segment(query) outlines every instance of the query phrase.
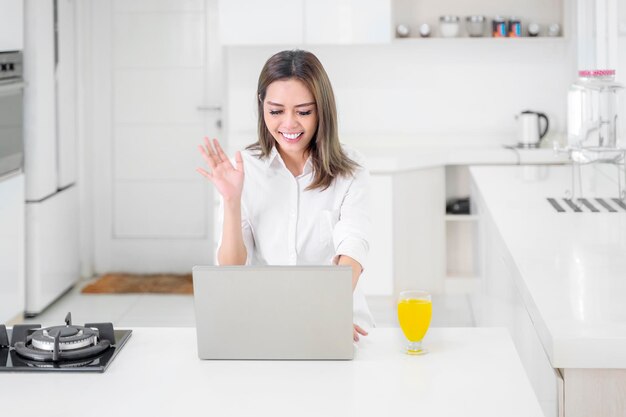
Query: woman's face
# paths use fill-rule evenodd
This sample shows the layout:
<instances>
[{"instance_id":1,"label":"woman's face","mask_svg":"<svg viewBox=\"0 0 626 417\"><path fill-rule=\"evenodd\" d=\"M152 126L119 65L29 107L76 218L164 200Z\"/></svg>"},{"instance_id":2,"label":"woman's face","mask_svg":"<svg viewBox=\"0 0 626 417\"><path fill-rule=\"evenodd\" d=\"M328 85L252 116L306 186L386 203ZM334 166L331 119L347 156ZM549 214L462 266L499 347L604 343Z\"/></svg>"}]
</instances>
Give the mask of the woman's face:
<instances>
[{"instance_id":1,"label":"woman's face","mask_svg":"<svg viewBox=\"0 0 626 417\"><path fill-rule=\"evenodd\" d=\"M266 96L263 104L264 120L267 128L277 142L278 150L296 158L302 158L308 147L316 131L318 124L318 117L316 105L313 95L303 83L296 79L273 81L266 90Z\"/></svg>"}]
</instances>

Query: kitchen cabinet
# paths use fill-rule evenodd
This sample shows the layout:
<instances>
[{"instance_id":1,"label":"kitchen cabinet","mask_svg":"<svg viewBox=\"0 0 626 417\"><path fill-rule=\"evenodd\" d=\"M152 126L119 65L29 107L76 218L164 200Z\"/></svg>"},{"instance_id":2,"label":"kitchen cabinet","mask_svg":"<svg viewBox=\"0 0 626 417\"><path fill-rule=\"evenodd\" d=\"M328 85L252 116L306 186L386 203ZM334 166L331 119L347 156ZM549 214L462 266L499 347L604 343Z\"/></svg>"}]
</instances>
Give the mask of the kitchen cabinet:
<instances>
[{"instance_id":1,"label":"kitchen cabinet","mask_svg":"<svg viewBox=\"0 0 626 417\"><path fill-rule=\"evenodd\" d=\"M220 42L224 45L274 45L355 44L388 43L391 38L391 0L341 0L337 1L327 0L301 0L297 1L271 0L260 3L253 0L224 0L219 2ZM246 9L246 13L240 12Z\"/></svg>"},{"instance_id":2,"label":"kitchen cabinet","mask_svg":"<svg viewBox=\"0 0 626 417\"><path fill-rule=\"evenodd\" d=\"M445 207L444 203L445 175L444 166L438 166L402 172L373 174L371 184L371 210L372 228L368 272L363 278L363 292L367 295L392 295L396 297L401 291L409 289L424 289L438 294L444 290L445 264Z\"/></svg>"},{"instance_id":3,"label":"kitchen cabinet","mask_svg":"<svg viewBox=\"0 0 626 417\"><path fill-rule=\"evenodd\" d=\"M483 275L478 294L474 295L474 315L477 326L503 326L508 328L510 332L529 379L546 417L556 417L558 413L559 394L562 390L562 378L558 371L553 369L540 341L515 283L516 270L513 262L480 194L473 184L471 194L473 211L480 220L477 224L477 234L480 241Z\"/></svg>"},{"instance_id":4,"label":"kitchen cabinet","mask_svg":"<svg viewBox=\"0 0 626 417\"><path fill-rule=\"evenodd\" d=\"M219 15L219 34L221 45L243 45L302 44L304 39L303 22L303 15L304 5L303 1L269 0L261 2L253 0L220 0L218 5Z\"/></svg>"},{"instance_id":5,"label":"kitchen cabinet","mask_svg":"<svg viewBox=\"0 0 626 417\"><path fill-rule=\"evenodd\" d=\"M0 0L0 51L14 51L23 49L23 0Z\"/></svg>"},{"instance_id":6,"label":"kitchen cabinet","mask_svg":"<svg viewBox=\"0 0 626 417\"><path fill-rule=\"evenodd\" d=\"M393 179L392 175L370 175L370 218L371 222L370 243L368 262L362 276L359 281L359 287L366 296L390 296L393 292L393 213L392 200L393 196L392 187Z\"/></svg>"},{"instance_id":7,"label":"kitchen cabinet","mask_svg":"<svg viewBox=\"0 0 626 417\"><path fill-rule=\"evenodd\" d=\"M367 295L393 295L404 289L424 288L436 293L474 294L479 290L482 275L480 258L482 251L478 237L479 217L473 212L469 215L446 215L446 200L453 197L466 197L470 195L470 165L501 164L510 165L527 163L532 170L536 164L561 164L565 158L561 155L555 155L551 149L513 150L501 147L462 148L434 147L415 147L385 148L361 146L357 148L365 154L371 174L371 210L372 227L368 273L363 278L363 292Z\"/></svg>"},{"instance_id":8,"label":"kitchen cabinet","mask_svg":"<svg viewBox=\"0 0 626 417\"><path fill-rule=\"evenodd\" d=\"M0 323L5 323L14 319L23 313L25 305L25 273L24 269L25 237L25 208L24 175L12 173L0 178Z\"/></svg>"},{"instance_id":9,"label":"kitchen cabinet","mask_svg":"<svg viewBox=\"0 0 626 417\"><path fill-rule=\"evenodd\" d=\"M365 44L388 43L391 39L391 5L389 0L304 0L304 44Z\"/></svg>"},{"instance_id":10,"label":"kitchen cabinet","mask_svg":"<svg viewBox=\"0 0 626 417\"><path fill-rule=\"evenodd\" d=\"M587 181L582 182L582 191L590 204L597 205L595 212L586 206L579 212L569 210L563 199L571 183L571 166L528 167L471 167L472 196L479 219L483 277L482 290L475 304L480 307L476 315L478 325L508 327L528 376L547 417L564 416L625 416L624 400L626 396L626 358L624 354L625 329L623 323L626 288L624 273L626 269L626 218L620 205L613 198L618 180L596 169L597 164L589 164L582 168ZM546 201L551 196L566 207L565 212L559 212ZM599 197L613 212L598 202Z\"/></svg>"}]
</instances>

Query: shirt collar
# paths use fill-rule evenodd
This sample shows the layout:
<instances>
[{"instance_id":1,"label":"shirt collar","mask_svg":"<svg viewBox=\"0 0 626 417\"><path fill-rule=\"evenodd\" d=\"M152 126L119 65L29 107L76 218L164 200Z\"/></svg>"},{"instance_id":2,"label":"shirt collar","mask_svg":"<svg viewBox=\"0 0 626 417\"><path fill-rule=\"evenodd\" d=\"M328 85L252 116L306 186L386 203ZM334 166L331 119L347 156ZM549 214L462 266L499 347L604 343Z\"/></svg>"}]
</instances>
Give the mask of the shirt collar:
<instances>
[{"instance_id":1,"label":"shirt collar","mask_svg":"<svg viewBox=\"0 0 626 417\"><path fill-rule=\"evenodd\" d=\"M265 160L267 168L268 167L270 166L276 161L282 160L281 159L277 150L276 146L273 146L270 153L269 157Z\"/></svg>"},{"instance_id":2,"label":"shirt collar","mask_svg":"<svg viewBox=\"0 0 626 417\"><path fill-rule=\"evenodd\" d=\"M269 156L265 162L267 167L275 166L282 167L286 170L288 170L282 158L277 150L276 146L273 146ZM312 172L313 169L312 158L310 154L305 163L303 170L302 176L306 175Z\"/></svg>"}]
</instances>

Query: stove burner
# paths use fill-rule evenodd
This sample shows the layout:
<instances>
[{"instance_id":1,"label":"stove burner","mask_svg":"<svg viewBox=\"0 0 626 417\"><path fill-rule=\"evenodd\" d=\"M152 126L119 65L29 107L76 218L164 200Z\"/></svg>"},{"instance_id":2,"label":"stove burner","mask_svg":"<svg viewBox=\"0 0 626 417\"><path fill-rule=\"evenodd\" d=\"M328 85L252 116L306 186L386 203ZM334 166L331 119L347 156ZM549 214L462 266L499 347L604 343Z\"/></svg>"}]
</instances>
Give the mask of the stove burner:
<instances>
[{"instance_id":1,"label":"stove burner","mask_svg":"<svg viewBox=\"0 0 626 417\"><path fill-rule=\"evenodd\" d=\"M60 333L59 349L63 351L79 349L97 344L98 331L88 328L84 328L77 326L56 326L37 331L32 334L32 346L38 349L50 351L54 350L54 344L57 333Z\"/></svg>"},{"instance_id":2,"label":"stove burner","mask_svg":"<svg viewBox=\"0 0 626 417\"><path fill-rule=\"evenodd\" d=\"M57 326L36 330L23 341L16 342L14 346L16 352L21 356L31 360L45 362L72 361L78 361L98 355L110 347L113 341L100 337L100 329L71 325L71 316L69 312L65 319L66 326Z\"/></svg>"},{"instance_id":3,"label":"stove burner","mask_svg":"<svg viewBox=\"0 0 626 417\"><path fill-rule=\"evenodd\" d=\"M0 373L5 372L105 372L131 336L133 330L126 330L114 329L111 322L86 323L82 326L72 325L70 313L65 318L65 325L43 328L38 324L17 324L8 330L5 325L0 324Z\"/></svg>"}]
</instances>

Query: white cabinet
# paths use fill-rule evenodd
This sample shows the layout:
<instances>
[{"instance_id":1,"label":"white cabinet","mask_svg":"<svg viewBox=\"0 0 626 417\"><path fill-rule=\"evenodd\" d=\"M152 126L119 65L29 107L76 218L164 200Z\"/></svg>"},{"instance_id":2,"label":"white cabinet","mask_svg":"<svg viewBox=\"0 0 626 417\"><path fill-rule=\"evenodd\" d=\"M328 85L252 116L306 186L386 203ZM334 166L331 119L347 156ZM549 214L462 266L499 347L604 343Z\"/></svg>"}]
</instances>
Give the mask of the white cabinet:
<instances>
[{"instance_id":1,"label":"white cabinet","mask_svg":"<svg viewBox=\"0 0 626 417\"><path fill-rule=\"evenodd\" d=\"M394 295L406 289L421 289L441 294L444 290L444 280L446 272L445 245L445 167L439 166L394 174L393 187L393 237Z\"/></svg>"},{"instance_id":2,"label":"white cabinet","mask_svg":"<svg viewBox=\"0 0 626 417\"><path fill-rule=\"evenodd\" d=\"M0 51L8 51L23 50L23 0L0 0Z\"/></svg>"},{"instance_id":3,"label":"white cabinet","mask_svg":"<svg viewBox=\"0 0 626 417\"><path fill-rule=\"evenodd\" d=\"M304 43L309 44L364 44L386 43L391 40L391 6L390 1L384 0L305 0L304 15Z\"/></svg>"},{"instance_id":4,"label":"white cabinet","mask_svg":"<svg viewBox=\"0 0 626 417\"><path fill-rule=\"evenodd\" d=\"M303 15L304 5L302 0L295 1L277 0L268 0L261 2L253 0L220 0L219 5L219 28L220 42L224 45L254 45L277 44L301 44L303 40Z\"/></svg>"},{"instance_id":5,"label":"white cabinet","mask_svg":"<svg viewBox=\"0 0 626 417\"><path fill-rule=\"evenodd\" d=\"M445 269L445 207L444 203L445 181L444 166L390 174L373 174L371 184L371 207L372 231L370 239L370 251L367 275L363 276L363 292L367 295L397 295L401 291L409 289L422 289L441 294L444 288Z\"/></svg>"},{"instance_id":6,"label":"white cabinet","mask_svg":"<svg viewBox=\"0 0 626 417\"><path fill-rule=\"evenodd\" d=\"M220 42L224 45L269 45L276 44L289 45L312 44L366 44L391 42L391 0L300 0L296 1L278 0L270 0L263 2L252 0L221 0L219 6Z\"/></svg>"},{"instance_id":7,"label":"white cabinet","mask_svg":"<svg viewBox=\"0 0 626 417\"><path fill-rule=\"evenodd\" d=\"M391 174L385 175L370 175L370 214L371 226L369 242L370 248L367 265L359 282L359 287L366 296L390 296L393 292L393 227L392 186L393 178Z\"/></svg>"},{"instance_id":8,"label":"white cabinet","mask_svg":"<svg viewBox=\"0 0 626 417\"><path fill-rule=\"evenodd\" d=\"M15 318L24 311L25 294L24 257L24 215L25 211L24 178L22 174L0 178L0 323L5 323Z\"/></svg>"},{"instance_id":9,"label":"white cabinet","mask_svg":"<svg viewBox=\"0 0 626 417\"><path fill-rule=\"evenodd\" d=\"M472 208L478 217L478 231L481 249L480 256L482 279L480 293L474 296L474 314L477 326L486 327L495 326L499 327L503 326L509 329L521 361L546 417L554 417L558 416L559 400L559 386L562 382L560 374L552 366L544 350L516 283L519 279L519 272L489 212L476 187L472 185Z\"/></svg>"}]
</instances>

